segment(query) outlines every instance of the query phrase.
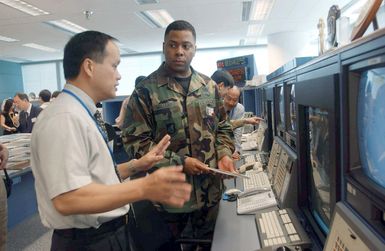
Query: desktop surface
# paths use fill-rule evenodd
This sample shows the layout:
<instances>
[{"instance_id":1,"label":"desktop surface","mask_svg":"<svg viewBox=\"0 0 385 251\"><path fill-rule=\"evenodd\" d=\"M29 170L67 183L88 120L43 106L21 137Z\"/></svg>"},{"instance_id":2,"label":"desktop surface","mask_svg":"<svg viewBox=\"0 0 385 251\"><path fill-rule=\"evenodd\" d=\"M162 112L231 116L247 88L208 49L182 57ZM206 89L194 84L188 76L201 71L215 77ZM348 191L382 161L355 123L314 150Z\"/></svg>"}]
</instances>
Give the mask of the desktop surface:
<instances>
[{"instance_id":1,"label":"desktop surface","mask_svg":"<svg viewBox=\"0 0 385 251\"><path fill-rule=\"evenodd\" d=\"M258 234L255 222L255 218L254 214L250 215L237 215L236 210L237 201L232 201L232 202L221 200L219 207L219 212L215 227L212 247L211 251L247 251L260 249L261 246L259 242ZM234 188L234 182L232 178L224 181L227 188ZM243 186L242 179L238 178L236 188L241 189Z\"/></svg>"}]
</instances>

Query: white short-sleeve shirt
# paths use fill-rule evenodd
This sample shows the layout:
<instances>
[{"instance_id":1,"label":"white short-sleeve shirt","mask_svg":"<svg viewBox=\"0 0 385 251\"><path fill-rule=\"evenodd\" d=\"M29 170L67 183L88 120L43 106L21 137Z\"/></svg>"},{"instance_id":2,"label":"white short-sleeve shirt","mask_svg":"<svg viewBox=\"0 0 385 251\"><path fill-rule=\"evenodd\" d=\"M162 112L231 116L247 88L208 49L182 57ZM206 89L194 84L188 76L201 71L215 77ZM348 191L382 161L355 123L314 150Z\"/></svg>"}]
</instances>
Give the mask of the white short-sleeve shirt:
<instances>
[{"instance_id":1,"label":"white short-sleeve shirt","mask_svg":"<svg viewBox=\"0 0 385 251\"><path fill-rule=\"evenodd\" d=\"M102 135L98 129L95 121L79 101L67 93L62 92L48 107L41 112L33 128L31 143L31 165L35 180L35 186L40 216L43 223L46 227L57 229L98 227L103 223L127 213L129 209L129 205L104 213L95 214L62 216L53 206L52 199L59 195L87 185L92 182L106 185L115 184L120 182L115 172L113 160ZM78 88L70 84L66 84L65 88L73 93L81 99L92 114L96 113L96 107L91 98Z\"/></svg>"}]
</instances>

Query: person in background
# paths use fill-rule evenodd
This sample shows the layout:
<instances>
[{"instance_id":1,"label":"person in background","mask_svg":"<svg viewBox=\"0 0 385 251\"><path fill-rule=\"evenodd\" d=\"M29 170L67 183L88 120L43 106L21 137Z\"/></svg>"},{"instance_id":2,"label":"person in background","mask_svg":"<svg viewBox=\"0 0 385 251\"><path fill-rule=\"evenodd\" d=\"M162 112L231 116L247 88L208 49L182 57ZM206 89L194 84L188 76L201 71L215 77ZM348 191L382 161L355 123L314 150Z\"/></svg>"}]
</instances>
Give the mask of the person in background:
<instances>
[{"instance_id":1,"label":"person in background","mask_svg":"<svg viewBox=\"0 0 385 251\"><path fill-rule=\"evenodd\" d=\"M40 108L44 109L48 106L51 99L51 92L49 90L45 89L41 91L40 90L39 97L39 102L41 103Z\"/></svg>"},{"instance_id":2,"label":"person in background","mask_svg":"<svg viewBox=\"0 0 385 251\"><path fill-rule=\"evenodd\" d=\"M116 124L118 127L118 128L122 129L123 127L127 127L127 125L123 126L125 115L127 110L127 106L130 96L126 97L122 103L119 115L115 120ZM143 79L147 78L144 76L138 76L135 81L135 88Z\"/></svg>"},{"instance_id":3,"label":"person in background","mask_svg":"<svg viewBox=\"0 0 385 251\"><path fill-rule=\"evenodd\" d=\"M51 99L54 99L58 97L58 95L62 92L60 91L54 91L51 96Z\"/></svg>"},{"instance_id":4,"label":"person in background","mask_svg":"<svg viewBox=\"0 0 385 251\"><path fill-rule=\"evenodd\" d=\"M229 118L231 121L238 120L242 120L244 115L244 110L245 112L244 106L238 102L240 95L241 92L239 88L235 86L233 86L233 87L229 89L224 97L224 106L228 114ZM235 148L235 152L233 154L233 159L240 159L241 154L242 150L241 148L242 128L240 127L236 128L234 128Z\"/></svg>"},{"instance_id":5,"label":"person in background","mask_svg":"<svg viewBox=\"0 0 385 251\"><path fill-rule=\"evenodd\" d=\"M222 98L226 95L227 91L235 85L234 80L231 74L228 72L224 70L216 70L211 77L211 79L215 81L218 87L219 93Z\"/></svg>"},{"instance_id":6,"label":"person in background","mask_svg":"<svg viewBox=\"0 0 385 251\"><path fill-rule=\"evenodd\" d=\"M7 194L5 186L3 181L1 181L0 184L0 251L4 251L6 250L7 228ZM6 165L8 160L9 152L8 154L8 149L2 144L0 144L0 170L6 169Z\"/></svg>"},{"instance_id":7,"label":"person in background","mask_svg":"<svg viewBox=\"0 0 385 251\"><path fill-rule=\"evenodd\" d=\"M31 133L35 122L36 122L37 117L40 113L42 110L41 108L33 105L29 102L28 96L24 93L17 93L14 97L13 101L15 105L20 111L18 118L15 122L15 125L20 133Z\"/></svg>"},{"instance_id":8,"label":"person in background","mask_svg":"<svg viewBox=\"0 0 385 251\"><path fill-rule=\"evenodd\" d=\"M4 131L3 132L4 135L7 135L12 134L17 132L17 129L15 125L15 122L17 122L17 116L14 111L13 106L13 100L8 98L4 104L4 107L1 114L0 120L0 124Z\"/></svg>"},{"instance_id":9,"label":"person in background","mask_svg":"<svg viewBox=\"0 0 385 251\"><path fill-rule=\"evenodd\" d=\"M128 103L125 121L130 122L122 132L122 137L128 155L133 158L138 158L152 148L155 142L168 133L173 139L163 161L156 168L162 170L164 166L171 164L183 165L183 170L187 175L188 182L193 185L193 189L190 200L180 209L162 204L158 209L162 217L168 224L175 238L212 239L219 205L224 186L221 177L212 174L207 167L215 168L231 172L235 172L233 161L231 157L234 150L232 127L227 121L226 114L216 84L208 77L194 70L190 65L196 51L196 35L194 27L183 19L172 23L166 28L163 45L165 60L156 71L151 74L136 87ZM158 250L180 250L179 245L172 241L163 246ZM203 250L210 250L210 244L200 245Z\"/></svg>"},{"instance_id":10,"label":"person in background","mask_svg":"<svg viewBox=\"0 0 385 251\"><path fill-rule=\"evenodd\" d=\"M129 203L141 200L157 201L177 207L181 207L190 198L191 186L187 184L181 167L168 167L136 180L121 182L136 172L147 170L160 160L169 144L170 136L166 135L141 158L117 165L107 143L105 129L100 112L97 112L96 103L115 97L118 83L121 77L117 69L120 62L119 49L111 36L97 31L87 31L74 35L65 46L63 62L65 78L67 82L61 94L45 110L38 118L31 138L31 165L35 181L35 187L40 217L44 226L54 229L51 250L130 250L128 223Z\"/></svg>"}]
</instances>

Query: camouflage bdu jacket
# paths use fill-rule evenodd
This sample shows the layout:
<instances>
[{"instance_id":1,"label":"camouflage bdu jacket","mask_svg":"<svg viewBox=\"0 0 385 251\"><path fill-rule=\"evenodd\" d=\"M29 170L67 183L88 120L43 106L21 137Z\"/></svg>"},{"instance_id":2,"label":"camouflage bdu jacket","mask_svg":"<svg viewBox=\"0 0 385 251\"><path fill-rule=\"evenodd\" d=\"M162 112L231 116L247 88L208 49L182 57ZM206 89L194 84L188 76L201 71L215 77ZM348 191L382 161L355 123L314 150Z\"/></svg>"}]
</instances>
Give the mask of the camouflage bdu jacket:
<instances>
[{"instance_id":1,"label":"camouflage bdu jacket","mask_svg":"<svg viewBox=\"0 0 385 251\"><path fill-rule=\"evenodd\" d=\"M173 165L183 165L185 156L194 157L213 168L217 168L217 161L226 155L231 156L234 149L232 128L227 119L222 100L219 96L215 82L209 78L193 70L187 96L183 87L167 74L163 63L159 69L151 74L137 86L129 100L125 121L126 127L123 131L122 135L125 148L131 158L139 158L149 151L152 146L168 133L171 137L171 143L165 155L165 159L155 166L153 170L156 168ZM193 187L190 201L181 209L163 207L170 212L190 212L203 207L210 207L216 204L221 198L223 187L222 180L217 176L209 174L187 176L187 180Z\"/></svg>"}]
</instances>

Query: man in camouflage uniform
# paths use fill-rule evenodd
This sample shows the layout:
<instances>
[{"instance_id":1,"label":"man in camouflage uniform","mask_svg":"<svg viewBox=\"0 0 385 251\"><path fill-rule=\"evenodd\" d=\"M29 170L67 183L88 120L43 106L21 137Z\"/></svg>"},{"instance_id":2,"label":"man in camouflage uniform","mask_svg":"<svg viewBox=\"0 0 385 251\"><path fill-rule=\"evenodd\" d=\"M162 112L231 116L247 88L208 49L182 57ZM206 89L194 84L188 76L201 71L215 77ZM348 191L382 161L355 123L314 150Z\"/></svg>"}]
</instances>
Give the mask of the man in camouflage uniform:
<instances>
[{"instance_id":1,"label":"man in camouflage uniform","mask_svg":"<svg viewBox=\"0 0 385 251\"><path fill-rule=\"evenodd\" d=\"M165 154L165 159L155 167L158 168L172 164L183 165L189 183L193 185L193 189L190 201L186 203L182 209L172 208L162 205L161 214L169 224L176 238L180 237L183 231L183 237L205 239L212 239L219 203L223 190L223 184L221 178L208 171L207 166L233 172L235 171L231 156L234 150L232 128L227 120L222 100L218 92L215 82L208 77L195 71L190 65L195 53L196 34L193 26L185 21L175 21L168 26L165 33L163 48L165 62L154 72L145 79L135 88L128 105L128 111L125 119L129 126L123 130L123 139L126 150L131 158L138 158L146 153L160 139L168 133L171 137L171 144ZM209 250L211 246L206 246L204 250Z\"/></svg>"}]
</instances>

